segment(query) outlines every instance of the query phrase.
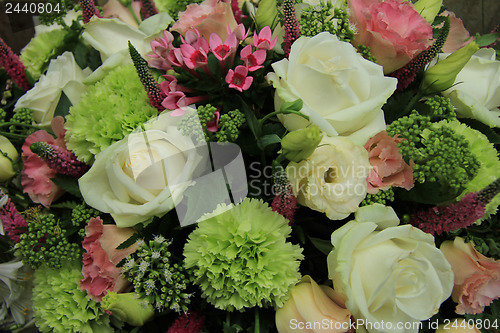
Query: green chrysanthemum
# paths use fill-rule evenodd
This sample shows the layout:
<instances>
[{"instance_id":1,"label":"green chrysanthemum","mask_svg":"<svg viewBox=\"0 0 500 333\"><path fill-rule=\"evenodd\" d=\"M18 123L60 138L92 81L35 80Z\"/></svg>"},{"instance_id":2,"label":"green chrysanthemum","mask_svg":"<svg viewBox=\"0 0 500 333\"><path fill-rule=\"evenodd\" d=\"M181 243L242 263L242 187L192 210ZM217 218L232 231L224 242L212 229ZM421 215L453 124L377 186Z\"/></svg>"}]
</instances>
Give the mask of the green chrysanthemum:
<instances>
[{"instance_id":1,"label":"green chrysanthemum","mask_svg":"<svg viewBox=\"0 0 500 333\"><path fill-rule=\"evenodd\" d=\"M197 228L190 234L189 240L184 249L186 267L193 269L197 284L201 287L204 297L217 308L230 311L239 310L248 307L274 305L281 307L288 296L288 290L300 280L299 270L302 248L285 241L292 230L285 218L271 210L269 206L260 200L247 198L234 207L221 205L212 213L205 215L199 223Z\"/></svg>"},{"instance_id":2,"label":"green chrysanthemum","mask_svg":"<svg viewBox=\"0 0 500 333\"><path fill-rule=\"evenodd\" d=\"M121 66L111 72L104 78L88 89L87 93L83 95L79 103L71 108L66 123L66 136L67 146L77 157L81 161L88 163L92 162L95 156L113 143L122 139L144 122L158 115L157 110L150 105L147 95L132 64Z\"/></svg>"},{"instance_id":3,"label":"green chrysanthemum","mask_svg":"<svg viewBox=\"0 0 500 333\"><path fill-rule=\"evenodd\" d=\"M460 199L468 193L479 191L500 177L500 163L497 151L485 135L478 131L456 120L451 122L443 121L436 123L436 126L445 126L453 129L456 133L465 137L469 143L470 149L472 153L481 164L476 176L465 186L465 189L457 199L458 201ZM498 206L500 203L500 195L496 195L486 207L486 211L481 221L496 213Z\"/></svg>"},{"instance_id":4,"label":"green chrysanthemum","mask_svg":"<svg viewBox=\"0 0 500 333\"><path fill-rule=\"evenodd\" d=\"M38 80L41 75L47 68L50 59L57 57L57 50L63 45L66 32L64 29L56 29L40 33L35 37L34 37L22 51L20 57L20 59L27 68L34 80Z\"/></svg>"},{"instance_id":5,"label":"green chrysanthemum","mask_svg":"<svg viewBox=\"0 0 500 333\"><path fill-rule=\"evenodd\" d=\"M47 268L46 265L35 271L33 294L33 309L37 327L42 332L58 332L65 333L69 332L92 333L97 333L114 332L109 323L109 316L100 309L97 303L90 299L86 293L80 289L79 282L82 277L80 264L72 263L67 263L65 267L56 270Z\"/></svg>"}]
</instances>

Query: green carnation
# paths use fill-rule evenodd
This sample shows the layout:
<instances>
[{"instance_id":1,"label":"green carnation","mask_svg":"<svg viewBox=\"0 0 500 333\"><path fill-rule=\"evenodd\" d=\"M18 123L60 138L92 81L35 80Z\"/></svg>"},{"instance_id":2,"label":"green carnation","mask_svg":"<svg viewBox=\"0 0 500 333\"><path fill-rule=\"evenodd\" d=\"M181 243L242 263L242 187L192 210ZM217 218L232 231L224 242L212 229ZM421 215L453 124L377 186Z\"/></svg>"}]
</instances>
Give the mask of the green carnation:
<instances>
[{"instance_id":1,"label":"green carnation","mask_svg":"<svg viewBox=\"0 0 500 333\"><path fill-rule=\"evenodd\" d=\"M56 29L40 33L34 37L21 52L20 59L27 68L34 80L38 80L40 76L44 73L47 68L50 59L55 58L58 54L57 50L64 44L64 38L67 32L63 29Z\"/></svg>"},{"instance_id":2,"label":"green carnation","mask_svg":"<svg viewBox=\"0 0 500 333\"><path fill-rule=\"evenodd\" d=\"M436 124L438 126L445 126L451 128L458 134L464 136L469 143L470 151L480 163L479 169L475 177L465 185L465 189L457 199L460 199L468 193L479 191L490 184L495 180L500 178L500 163L497 151L485 135L478 131L456 120L450 122L442 121ZM500 195L496 195L486 207L486 211L481 220L485 219L496 213L498 205L500 204Z\"/></svg>"},{"instance_id":3,"label":"green carnation","mask_svg":"<svg viewBox=\"0 0 500 333\"><path fill-rule=\"evenodd\" d=\"M298 246L285 241L292 230L286 219L277 213L273 212L270 207L261 200L247 198L234 207L221 205L212 213L205 215L191 234L184 250L186 268L192 268L196 278L195 282L201 287L204 297L217 308L230 311L239 310L248 307L271 305L281 307L288 296L289 289L297 283L301 277L298 271L302 249Z\"/></svg>"},{"instance_id":4,"label":"green carnation","mask_svg":"<svg viewBox=\"0 0 500 333\"><path fill-rule=\"evenodd\" d=\"M109 323L109 316L100 309L97 303L90 299L86 292L80 289L79 281L82 277L80 264L72 263L68 263L62 269L51 269L45 266L35 271L34 277L33 300L33 309L36 325L41 332L58 332L65 333L69 332L92 333L114 332Z\"/></svg>"},{"instance_id":5,"label":"green carnation","mask_svg":"<svg viewBox=\"0 0 500 333\"><path fill-rule=\"evenodd\" d=\"M158 115L157 110L149 104L149 100L136 72L134 66L130 65L121 66L112 71L88 90L82 97L79 103L71 108L66 123L66 136L67 146L77 157L81 161L88 163L92 162L97 154L115 142L122 139L144 122Z\"/></svg>"}]
</instances>

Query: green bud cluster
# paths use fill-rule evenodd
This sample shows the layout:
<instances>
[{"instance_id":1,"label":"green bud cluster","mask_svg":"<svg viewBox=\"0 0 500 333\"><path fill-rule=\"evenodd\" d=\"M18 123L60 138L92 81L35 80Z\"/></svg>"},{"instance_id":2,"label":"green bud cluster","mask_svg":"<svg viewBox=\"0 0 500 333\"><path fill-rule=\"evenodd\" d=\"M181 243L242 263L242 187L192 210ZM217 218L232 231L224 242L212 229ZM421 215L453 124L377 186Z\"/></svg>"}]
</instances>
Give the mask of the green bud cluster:
<instances>
[{"instance_id":1,"label":"green bud cluster","mask_svg":"<svg viewBox=\"0 0 500 333\"><path fill-rule=\"evenodd\" d=\"M456 133L453 129L443 126L433 126L430 116L423 116L414 110L411 114L395 121L388 126L387 131L390 136L397 135L404 140L398 144L401 153L407 162L411 160L414 164L413 168L415 181L420 183L429 182L438 182L444 187L457 193L477 174L480 164L470 149L469 143L465 137Z\"/></svg>"},{"instance_id":2,"label":"green bud cluster","mask_svg":"<svg viewBox=\"0 0 500 333\"><path fill-rule=\"evenodd\" d=\"M26 108L21 108L15 112L9 122L21 123L20 124L32 125L33 121L33 110ZM29 135L35 131L35 129L15 125L11 125L9 128L9 132L15 134Z\"/></svg>"},{"instance_id":3,"label":"green bud cluster","mask_svg":"<svg viewBox=\"0 0 500 333\"><path fill-rule=\"evenodd\" d=\"M163 236L154 236L153 240L147 242L143 240L138 241L139 249L134 253L126 257L122 270L122 274L126 278L133 284L135 292L148 303L152 305L159 311L167 310L172 310L178 313L186 312L190 303L191 294L187 292L187 288L192 282L190 277L185 271L182 265L174 262L172 255L168 249L171 242L166 240Z\"/></svg>"},{"instance_id":4,"label":"green bud cluster","mask_svg":"<svg viewBox=\"0 0 500 333\"><path fill-rule=\"evenodd\" d=\"M393 188L390 188L386 190L380 190L375 194L367 194L367 195L363 201L361 202L360 206L365 206L377 203L385 205L389 203L394 201L395 197Z\"/></svg>"},{"instance_id":5,"label":"green bud cluster","mask_svg":"<svg viewBox=\"0 0 500 333\"><path fill-rule=\"evenodd\" d=\"M450 99L439 95L435 95L424 102L430 109L431 114L431 118L436 118L440 120L443 119L452 120L456 120L457 117Z\"/></svg>"},{"instance_id":6,"label":"green bud cluster","mask_svg":"<svg viewBox=\"0 0 500 333\"><path fill-rule=\"evenodd\" d=\"M371 52L371 48L362 44L357 46L358 53L362 55L363 57L364 58L375 63L377 62L375 57L373 56Z\"/></svg>"},{"instance_id":7,"label":"green bud cluster","mask_svg":"<svg viewBox=\"0 0 500 333\"><path fill-rule=\"evenodd\" d=\"M61 228L59 222L53 214L46 215L38 214L32 214L32 216L26 219L28 224L26 232L20 235L20 241L16 244L16 248L23 257L23 262L33 268L37 268L44 263L50 268L58 269L62 267L65 262L81 259L82 250L80 245L68 242L66 235L66 230Z\"/></svg>"},{"instance_id":8,"label":"green bud cluster","mask_svg":"<svg viewBox=\"0 0 500 333\"><path fill-rule=\"evenodd\" d=\"M179 122L178 127L182 135L191 136L194 140L198 142L205 141L210 141L209 135L206 129L209 122L215 119L215 112L218 110L213 106L209 104L203 106L199 106L197 109L197 114L193 113L184 116L182 120ZM200 125L203 133L199 133Z\"/></svg>"},{"instance_id":9,"label":"green bud cluster","mask_svg":"<svg viewBox=\"0 0 500 333\"><path fill-rule=\"evenodd\" d=\"M85 237L85 227L91 218L99 217L100 213L99 211L89 207L83 203L79 205L72 209L71 222L74 227L82 228L77 232L81 237Z\"/></svg>"},{"instance_id":10,"label":"green bud cluster","mask_svg":"<svg viewBox=\"0 0 500 333\"><path fill-rule=\"evenodd\" d=\"M51 4L52 11L43 11L43 13L40 13L39 18L41 23L48 26L48 25L57 24L64 25L63 19L68 11L74 8L77 2L72 0L47 0L44 2L48 7L48 4Z\"/></svg>"},{"instance_id":11,"label":"green bud cluster","mask_svg":"<svg viewBox=\"0 0 500 333\"><path fill-rule=\"evenodd\" d=\"M6 117L6 111L2 108L0 108L0 122L4 122Z\"/></svg>"},{"instance_id":12,"label":"green bud cluster","mask_svg":"<svg viewBox=\"0 0 500 333\"><path fill-rule=\"evenodd\" d=\"M304 9L299 20L300 30L301 35L312 37L324 31L325 31L337 36L340 40L348 42L354 38L354 33L353 29L350 25L349 16L347 9L341 8L333 8L333 5L330 1L325 2L320 2L320 4L316 6L312 6Z\"/></svg>"},{"instance_id":13,"label":"green bud cluster","mask_svg":"<svg viewBox=\"0 0 500 333\"><path fill-rule=\"evenodd\" d=\"M236 141L239 135L239 130L241 126L246 122L245 117L243 113L236 109L231 111L226 114L221 115L219 121L219 128L216 134L217 141L222 142L232 142Z\"/></svg>"}]
</instances>

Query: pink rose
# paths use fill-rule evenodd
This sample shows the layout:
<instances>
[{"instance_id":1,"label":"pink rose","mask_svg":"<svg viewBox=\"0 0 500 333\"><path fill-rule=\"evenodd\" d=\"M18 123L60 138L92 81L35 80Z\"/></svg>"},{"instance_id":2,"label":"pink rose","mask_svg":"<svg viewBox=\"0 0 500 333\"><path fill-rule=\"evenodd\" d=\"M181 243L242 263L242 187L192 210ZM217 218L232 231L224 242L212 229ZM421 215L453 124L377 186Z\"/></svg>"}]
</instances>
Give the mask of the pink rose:
<instances>
[{"instance_id":1,"label":"pink rose","mask_svg":"<svg viewBox=\"0 0 500 333\"><path fill-rule=\"evenodd\" d=\"M233 31L237 26L231 7L231 1L217 0L206 0L199 4L192 4L188 5L186 11L180 13L178 21L172 26L172 30L179 32L182 36L190 29L196 28L206 40L209 40L211 33L215 33L224 41L228 35L228 30ZM229 30L227 27L229 24Z\"/></svg>"},{"instance_id":2,"label":"pink rose","mask_svg":"<svg viewBox=\"0 0 500 333\"><path fill-rule=\"evenodd\" d=\"M103 18L117 18L133 27L138 28L138 24L135 20L134 17L128 8L124 6L119 0L108 0L103 7ZM136 17L140 20L141 14L140 16L140 11L142 4L140 1L132 1L130 5Z\"/></svg>"},{"instance_id":3,"label":"pink rose","mask_svg":"<svg viewBox=\"0 0 500 333\"><path fill-rule=\"evenodd\" d=\"M121 269L115 266L124 258L137 250L137 245L135 244L127 248L118 250L115 248L134 234L134 229L130 228L119 228L115 225L103 225L103 221L99 218L91 218L85 229L86 235L82 243L83 248L87 251L83 255L83 264L82 273L84 277L80 282L80 286L82 290L86 290L90 298L99 303L108 291L113 291L117 293L124 291L130 285L129 281L121 277Z\"/></svg>"},{"instance_id":4,"label":"pink rose","mask_svg":"<svg viewBox=\"0 0 500 333\"><path fill-rule=\"evenodd\" d=\"M458 304L455 310L457 314L478 314L483 312L485 306L489 306L493 300L500 298L500 260L496 260L486 257L477 251L471 243L465 243L463 238L457 237L452 241L447 241L443 242L440 248L451 265L454 273L454 286L452 294L452 299Z\"/></svg>"},{"instance_id":5,"label":"pink rose","mask_svg":"<svg viewBox=\"0 0 500 333\"><path fill-rule=\"evenodd\" d=\"M450 20L450 30L448 36L444 45L442 49L443 53L452 53L461 48L469 43L474 40L474 37L471 38L469 33L465 27L461 19L456 17L456 16L453 12L445 11L442 13L446 16L449 16Z\"/></svg>"},{"instance_id":6,"label":"pink rose","mask_svg":"<svg viewBox=\"0 0 500 333\"><path fill-rule=\"evenodd\" d=\"M349 0L350 4L351 21L355 24L357 31L353 44L356 46L363 45L370 47L372 55L376 58L378 64L383 65L385 74L390 73L402 67L410 61L416 55L430 46L430 41L432 37L432 27L414 8L412 4L403 0Z\"/></svg>"},{"instance_id":7,"label":"pink rose","mask_svg":"<svg viewBox=\"0 0 500 333\"><path fill-rule=\"evenodd\" d=\"M408 190L412 188L414 184L413 179L413 172L412 167L405 162L401 154L397 145L402 139L395 137L390 137L385 130L377 134L368 140L364 147L368 151L370 164L373 168L367 178L367 189L368 193L373 194L377 193L381 189L386 190L393 186L402 187Z\"/></svg>"},{"instance_id":8,"label":"pink rose","mask_svg":"<svg viewBox=\"0 0 500 333\"><path fill-rule=\"evenodd\" d=\"M48 132L42 130L38 131L27 137L22 148L22 156L24 167L22 174L21 182L24 193L27 193L33 202L41 204L48 208L52 202L60 197L65 192L49 179L55 176L56 172L52 169L38 156L31 151L30 146L36 142L46 142L66 149L64 138L64 118L59 116L52 119L52 131L58 136L55 140Z\"/></svg>"}]
</instances>

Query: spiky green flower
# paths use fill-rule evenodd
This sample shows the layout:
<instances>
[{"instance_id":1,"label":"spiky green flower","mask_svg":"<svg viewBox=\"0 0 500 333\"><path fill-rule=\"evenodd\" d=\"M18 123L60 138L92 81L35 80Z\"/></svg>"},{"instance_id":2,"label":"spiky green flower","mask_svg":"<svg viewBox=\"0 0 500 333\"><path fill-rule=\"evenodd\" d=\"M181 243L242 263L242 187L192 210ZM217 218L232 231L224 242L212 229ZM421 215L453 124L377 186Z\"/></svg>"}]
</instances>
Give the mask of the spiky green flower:
<instances>
[{"instance_id":1,"label":"spiky green flower","mask_svg":"<svg viewBox=\"0 0 500 333\"><path fill-rule=\"evenodd\" d=\"M38 80L40 76L44 73L48 66L49 61L57 56L60 48L64 43L64 38L67 33L65 29L53 29L55 30L46 31L39 34L34 37L21 52L20 59L26 67L34 80Z\"/></svg>"},{"instance_id":2,"label":"spiky green flower","mask_svg":"<svg viewBox=\"0 0 500 333\"><path fill-rule=\"evenodd\" d=\"M445 127L453 130L457 134L462 136L468 141L470 151L479 162L479 168L475 177L465 184L465 189L460 195L457 200L469 193L479 191L490 184L493 181L500 178L500 162L498 157L498 153L494 146L484 134L456 120L450 122L444 121L434 124L438 127ZM481 221L496 213L497 209L500 204L500 195L496 195L486 206L486 210Z\"/></svg>"},{"instance_id":3,"label":"spiky green flower","mask_svg":"<svg viewBox=\"0 0 500 333\"><path fill-rule=\"evenodd\" d=\"M136 73L134 65L130 64L116 68L100 81L93 86L83 95L79 103L71 107L66 124L66 136L67 146L77 157L81 161L87 163L93 162L94 156L115 142L120 140L143 123L157 115L157 110L151 106L143 86Z\"/></svg>"},{"instance_id":4,"label":"spiky green flower","mask_svg":"<svg viewBox=\"0 0 500 333\"><path fill-rule=\"evenodd\" d=\"M212 213L205 215L191 234L184 250L186 268L192 269L196 278L195 283L199 285L205 298L217 308L230 311L257 306L261 307L271 305L281 307L288 296L289 289L299 281L300 277L298 270L302 257L302 248L285 240L291 234L291 228L284 217L275 212L261 200L247 198L234 207L221 205Z\"/></svg>"},{"instance_id":5,"label":"spiky green flower","mask_svg":"<svg viewBox=\"0 0 500 333\"><path fill-rule=\"evenodd\" d=\"M325 2L321 1L318 5L305 8L301 14L299 21L301 35L312 37L324 31L325 31L337 36L339 40L348 42L352 40L354 36L354 28L350 25L348 9L343 7L334 8L333 4L328 0Z\"/></svg>"},{"instance_id":6,"label":"spiky green flower","mask_svg":"<svg viewBox=\"0 0 500 333\"><path fill-rule=\"evenodd\" d=\"M37 328L43 333L49 332L58 333L76 332L83 333L101 333L114 332L109 323L109 316L100 309L97 303L90 299L86 292L80 289L79 282L82 278L81 270L81 266L74 262L66 261L63 267L59 269L51 269L44 265L35 271L34 276L33 301L33 310Z\"/></svg>"},{"instance_id":7,"label":"spiky green flower","mask_svg":"<svg viewBox=\"0 0 500 333\"><path fill-rule=\"evenodd\" d=\"M133 283L135 293L148 304L161 311L167 309L179 312L186 312L190 303L190 298L192 294L188 293L187 289L191 283L190 278L181 265L175 262L168 248L171 242L166 240L163 236L155 236L154 239L147 242L143 241L138 242L139 246L138 250L126 258L122 270L123 276Z\"/></svg>"}]
</instances>

